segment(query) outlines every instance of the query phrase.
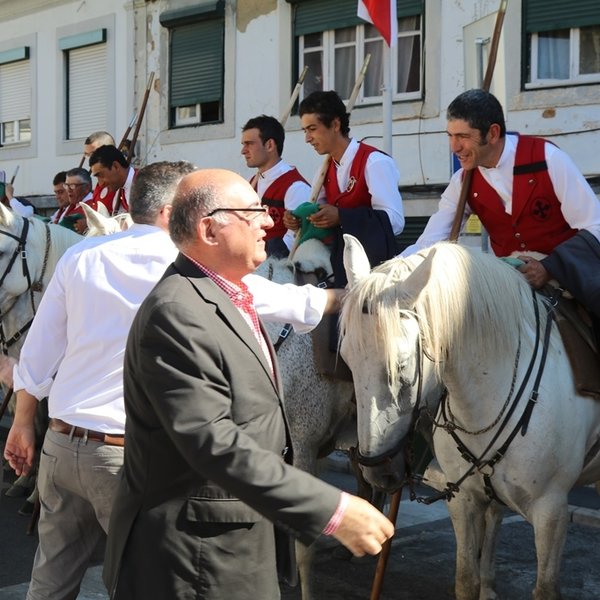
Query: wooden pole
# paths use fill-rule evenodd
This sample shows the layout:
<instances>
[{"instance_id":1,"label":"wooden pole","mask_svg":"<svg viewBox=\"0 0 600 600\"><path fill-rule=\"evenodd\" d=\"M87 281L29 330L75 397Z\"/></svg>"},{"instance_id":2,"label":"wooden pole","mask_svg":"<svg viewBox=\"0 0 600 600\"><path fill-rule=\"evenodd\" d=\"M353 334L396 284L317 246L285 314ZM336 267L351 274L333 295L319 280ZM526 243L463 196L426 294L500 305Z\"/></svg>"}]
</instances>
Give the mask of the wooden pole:
<instances>
[{"instance_id":1,"label":"wooden pole","mask_svg":"<svg viewBox=\"0 0 600 600\"><path fill-rule=\"evenodd\" d=\"M497 15L493 34L488 63L484 79L482 85L482 90L489 91L496 62L500 38L505 14L507 6L507 0L501 0L499 9ZM458 240L467 201L471 186L473 174L473 170L464 171L462 182L461 190L454 219L452 225L449 240L454 242Z\"/></svg>"},{"instance_id":2,"label":"wooden pole","mask_svg":"<svg viewBox=\"0 0 600 600\"><path fill-rule=\"evenodd\" d=\"M379 600L381 593L386 568L391 549L392 537L383 544L381 553L379 555L370 595L370 600ZM391 498L388 518L395 526L397 519L402 491L402 487L398 491L394 492Z\"/></svg>"},{"instance_id":3,"label":"wooden pole","mask_svg":"<svg viewBox=\"0 0 600 600\"><path fill-rule=\"evenodd\" d=\"M291 96L287 106L286 107L279 120L282 126L285 126L288 118L298 97L304 81L306 75L309 67L305 66L299 77Z\"/></svg>"},{"instance_id":4,"label":"wooden pole","mask_svg":"<svg viewBox=\"0 0 600 600\"><path fill-rule=\"evenodd\" d=\"M126 130L125 131L117 147L123 153L123 149L127 141L128 136L132 129L136 121L138 114L136 110L133 115Z\"/></svg>"},{"instance_id":5,"label":"wooden pole","mask_svg":"<svg viewBox=\"0 0 600 600\"><path fill-rule=\"evenodd\" d=\"M143 99L140 110L138 114L135 129L132 138L127 156L127 164L130 165L135 154L135 146L143 119L154 76L154 70L150 74Z\"/></svg>"},{"instance_id":6,"label":"wooden pole","mask_svg":"<svg viewBox=\"0 0 600 600\"><path fill-rule=\"evenodd\" d=\"M365 77L368 66L371 58L371 54L366 54L363 64L356 80L353 89L346 105L347 112L350 113L352 110ZM313 203L316 202L325 179L331 158L328 154L323 162L318 175L313 184L309 201ZM301 233L301 229L297 229L295 239L289 255L289 261L292 258L297 248Z\"/></svg>"},{"instance_id":7,"label":"wooden pole","mask_svg":"<svg viewBox=\"0 0 600 600\"><path fill-rule=\"evenodd\" d=\"M17 165L13 174L10 180L10 185L13 185L20 168L20 165Z\"/></svg>"},{"instance_id":8,"label":"wooden pole","mask_svg":"<svg viewBox=\"0 0 600 600\"><path fill-rule=\"evenodd\" d=\"M357 78L352 92L347 104L347 112L351 113L355 103L366 74L367 69L371 58L371 54L367 54L362 67ZM316 202L325 179L331 157L328 154L323 163L317 179L313 185L310 198L310 202Z\"/></svg>"}]
</instances>

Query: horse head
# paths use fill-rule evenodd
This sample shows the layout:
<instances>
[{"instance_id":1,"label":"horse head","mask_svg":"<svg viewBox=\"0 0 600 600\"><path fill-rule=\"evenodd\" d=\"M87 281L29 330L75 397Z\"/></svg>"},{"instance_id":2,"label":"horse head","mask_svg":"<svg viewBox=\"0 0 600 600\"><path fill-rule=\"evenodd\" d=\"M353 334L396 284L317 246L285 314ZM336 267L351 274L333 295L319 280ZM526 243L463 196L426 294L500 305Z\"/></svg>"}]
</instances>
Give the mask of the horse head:
<instances>
[{"instance_id":1,"label":"horse head","mask_svg":"<svg viewBox=\"0 0 600 600\"><path fill-rule=\"evenodd\" d=\"M333 277L333 271L330 258L331 252L330 248L320 240L315 238L311 238L298 245L288 260L291 264L296 275L297 282L302 283L310 283L317 285L329 282Z\"/></svg>"},{"instance_id":2,"label":"horse head","mask_svg":"<svg viewBox=\"0 0 600 600\"><path fill-rule=\"evenodd\" d=\"M426 285L430 274L433 252L426 258L420 255L409 259L395 258L371 272L365 251L355 237L344 235L345 244L344 261L350 289L344 301L340 319L341 339L340 353L352 371L355 384L359 449L359 461L365 477L370 484L386 491L396 490L405 479L406 471L404 448L420 411L427 407L428 402L439 399L441 386L433 364L423 351L419 318L414 309L416 300Z\"/></svg>"}]
</instances>

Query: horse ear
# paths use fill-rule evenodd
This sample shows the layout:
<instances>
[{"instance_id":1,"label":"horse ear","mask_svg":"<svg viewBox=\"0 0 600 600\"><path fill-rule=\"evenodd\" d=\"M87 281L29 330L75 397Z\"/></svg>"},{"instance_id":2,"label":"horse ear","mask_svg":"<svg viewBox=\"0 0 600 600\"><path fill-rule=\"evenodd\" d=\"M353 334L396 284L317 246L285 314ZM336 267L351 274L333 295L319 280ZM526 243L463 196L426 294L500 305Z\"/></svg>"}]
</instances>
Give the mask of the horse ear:
<instances>
[{"instance_id":1,"label":"horse ear","mask_svg":"<svg viewBox=\"0 0 600 600\"><path fill-rule=\"evenodd\" d=\"M416 303L418 297L430 279L433 260L436 251L435 247L426 252L427 253L424 259L412 272L404 281L402 288L403 295L406 301L407 306L413 307Z\"/></svg>"},{"instance_id":2,"label":"horse ear","mask_svg":"<svg viewBox=\"0 0 600 600\"><path fill-rule=\"evenodd\" d=\"M2 203L0 201L0 225L5 227L10 228L14 221L14 213Z\"/></svg>"},{"instance_id":3,"label":"horse ear","mask_svg":"<svg viewBox=\"0 0 600 600\"><path fill-rule=\"evenodd\" d=\"M344 243L343 262L349 285L352 286L365 277L370 273L371 267L367 256L362 245L357 238L349 234L343 234Z\"/></svg>"},{"instance_id":4,"label":"horse ear","mask_svg":"<svg viewBox=\"0 0 600 600\"><path fill-rule=\"evenodd\" d=\"M83 201L80 205L84 212L87 220L90 236L105 235L118 231L113 220L92 208Z\"/></svg>"}]
</instances>

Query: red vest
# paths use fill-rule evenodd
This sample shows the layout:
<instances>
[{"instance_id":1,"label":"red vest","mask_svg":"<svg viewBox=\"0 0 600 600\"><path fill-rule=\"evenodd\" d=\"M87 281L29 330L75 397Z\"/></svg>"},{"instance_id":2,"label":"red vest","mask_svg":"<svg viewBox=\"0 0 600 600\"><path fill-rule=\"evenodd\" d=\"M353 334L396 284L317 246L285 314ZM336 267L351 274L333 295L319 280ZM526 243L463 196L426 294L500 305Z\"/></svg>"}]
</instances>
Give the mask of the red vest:
<instances>
[{"instance_id":1,"label":"red vest","mask_svg":"<svg viewBox=\"0 0 600 600\"><path fill-rule=\"evenodd\" d=\"M297 181L306 182L296 168L292 168L272 182L272 183L265 191L261 200L261 204L269 207L269 214L274 222L274 226L268 230L265 239L283 238L287 231L283 223L283 216L285 211L284 198L290 186Z\"/></svg>"},{"instance_id":2,"label":"red vest","mask_svg":"<svg viewBox=\"0 0 600 600\"><path fill-rule=\"evenodd\" d=\"M323 187L326 195L327 203L343 208L371 207L371 195L368 190L365 174L366 163L369 155L373 152L380 152L378 149L360 142L358 150L353 160L350 170L350 179L346 190L340 191L337 181L336 172L336 167L333 160L330 160Z\"/></svg>"},{"instance_id":3,"label":"red vest","mask_svg":"<svg viewBox=\"0 0 600 600\"><path fill-rule=\"evenodd\" d=\"M97 202L102 202L105 206L109 214L112 214L113 200L114 200L115 192L110 190L107 186L96 185L93 191L93 200Z\"/></svg>"},{"instance_id":4,"label":"red vest","mask_svg":"<svg viewBox=\"0 0 600 600\"><path fill-rule=\"evenodd\" d=\"M545 254L550 254L556 246L575 235L576 231L569 226L562 215L560 202L556 196L548 172L545 156L545 143L551 143L543 139L530 136L519 136L516 152L513 180L512 215L506 213L502 200L497 193L485 180L478 169L474 170L468 203L471 208L478 216L489 234L492 247L496 256L506 256L515 251L536 251Z\"/></svg>"}]
</instances>

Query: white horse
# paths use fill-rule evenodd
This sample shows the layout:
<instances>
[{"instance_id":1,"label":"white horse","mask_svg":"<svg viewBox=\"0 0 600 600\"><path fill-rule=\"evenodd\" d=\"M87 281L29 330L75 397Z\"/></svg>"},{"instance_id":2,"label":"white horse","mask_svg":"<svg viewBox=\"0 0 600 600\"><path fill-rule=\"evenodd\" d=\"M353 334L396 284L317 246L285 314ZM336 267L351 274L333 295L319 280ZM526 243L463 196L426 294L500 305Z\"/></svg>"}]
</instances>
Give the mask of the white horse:
<instances>
[{"instance_id":1,"label":"white horse","mask_svg":"<svg viewBox=\"0 0 600 600\"><path fill-rule=\"evenodd\" d=\"M404 478L405 465L401 456L389 457L410 430L415 407L403 394L404 385L415 376L415 365L432 360L433 372L449 391L441 404L434 394L419 399L434 414L439 405L433 437L436 455L448 483L445 492L457 542L455 594L459 600L495 599L494 549L503 503L533 524L538 566L534 600L560 599L559 572L568 519L567 495L571 487L600 480L600 403L578 393L563 343L550 318L548 302L533 292L519 272L496 258L452 244L439 244L424 252L425 260L418 266L402 258L392 259L369 274L369 265L357 240L347 237L347 269L351 288L341 312L342 353L360 384L356 386L359 448L371 463L363 471L373 485L392 491ZM388 456L387 464L376 464L376 456Z\"/></svg>"},{"instance_id":2,"label":"white horse","mask_svg":"<svg viewBox=\"0 0 600 600\"><path fill-rule=\"evenodd\" d=\"M292 331L278 348L277 355L282 377L286 410L294 447L294 465L316 476L318 459L325 456L335 449L347 450L356 445L356 428L353 384L349 381L342 381L320 374L315 365L313 340L310 334L300 335ZM278 283L294 283L294 272L300 272L304 277L325 280L332 274L328 250L318 240L310 240L300 246L293 256L293 265L286 259L268 259L255 272ZM297 556L303 600L310 600L313 596L311 572L314 550L297 543ZM264 323L273 344L277 344L283 324Z\"/></svg>"},{"instance_id":3,"label":"white horse","mask_svg":"<svg viewBox=\"0 0 600 600\"><path fill-rule=\"evenodd\" d=\"M59 259L67 248L83 238L76 233L64 227L45 223L36 217L20 217L0 203L0 346L2 353L0 357L0 369L8 376L10 387L12 383L12 365L18 357L28 330L45 289L53 273ZM28 477L21 477L14 484L15 489L8 492L15 496L19 487L26 489L31 485ZM36 425L39 434L41 423Z\"/></svg>"}]
</instances>

